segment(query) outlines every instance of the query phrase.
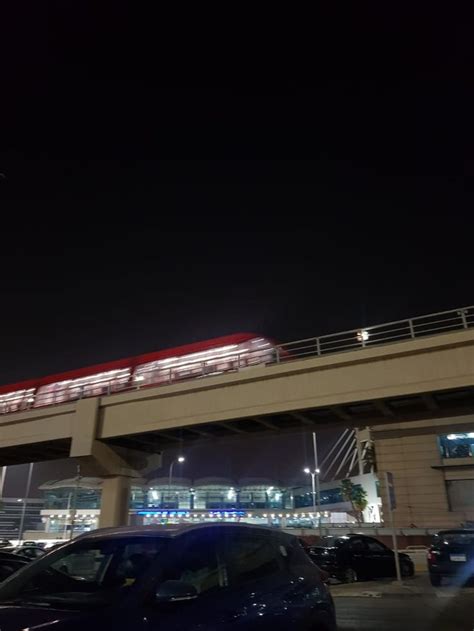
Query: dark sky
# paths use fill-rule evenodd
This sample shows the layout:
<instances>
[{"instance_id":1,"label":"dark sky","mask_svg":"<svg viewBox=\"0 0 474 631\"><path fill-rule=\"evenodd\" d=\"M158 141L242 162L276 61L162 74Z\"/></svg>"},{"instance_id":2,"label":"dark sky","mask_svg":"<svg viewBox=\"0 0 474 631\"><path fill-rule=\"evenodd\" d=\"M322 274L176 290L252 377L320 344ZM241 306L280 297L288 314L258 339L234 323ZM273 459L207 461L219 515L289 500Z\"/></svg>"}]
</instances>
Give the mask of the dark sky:
<instances>
[{"instance_id":1,"label":"dark sky","mask_svg":"<svg viewBox=\"0 0 474 631\"><path fill-rule=\"evenodd\" d=\"M255 331L283 341L472 304L473 156L472 14L445 16L412 11L409 16L379 13L319 24L314 34L291 51L277 46L269 53L224 61L220 48L212 52L214 76L204 78L201 46L177 54L178 47L152 52L145 20L129 28L125 11L117 7L117 15L90 18L67 3L52 3L48 12L28 21L26 46L13 42L14 61L4 69L0 163L2 299L0 314L0 382L5 383L238 331Z\"/></svg>"}]
</instances>

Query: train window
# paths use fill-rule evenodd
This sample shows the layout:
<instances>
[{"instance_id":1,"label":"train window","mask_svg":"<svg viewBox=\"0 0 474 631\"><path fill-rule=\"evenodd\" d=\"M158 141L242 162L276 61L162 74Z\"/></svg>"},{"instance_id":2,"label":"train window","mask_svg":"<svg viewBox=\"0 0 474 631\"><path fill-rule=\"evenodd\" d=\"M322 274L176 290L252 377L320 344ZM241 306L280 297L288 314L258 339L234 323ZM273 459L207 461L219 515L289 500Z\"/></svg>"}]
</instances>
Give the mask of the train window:
<instances>
[{"instance_id":1,"label":"train window","mask_svg":"<svg viewBox=\"0 0 474 631\"><path fill-rule=\"evenodd\" d=\"M210 375L235 370L256 364L266 363L272 360L272 344L263 338L256 338L246 342L218 347L195 353L158 360L139 365L134 372L134 380L144 385L148 384L171 383L177 380Z\"/></svg>"},{"instance_id":2,"label":"train window","mask_svg":"<svg viewBox=\"0 0 474 631\"><path fill-rule=\"evenodd\" d=\"M0 395L0 413L4 413L15 412L26 408L33 403L34 388L29 389L24 389Z\"/></svg>"},{"instance_id":3,"label":"train window","mask_svg":"<svg viewBox=\"0 0 474 631\"><path fill-rule=\"evenodd\" d=\"M74 400L84 397L93 396L99 396L111 392L119 391L125 387L129 383L131 372L129 368L109 371L71 380L67 380L41 386L38 390L34 406L37 407Z\"/></svg>"}]
</instances>

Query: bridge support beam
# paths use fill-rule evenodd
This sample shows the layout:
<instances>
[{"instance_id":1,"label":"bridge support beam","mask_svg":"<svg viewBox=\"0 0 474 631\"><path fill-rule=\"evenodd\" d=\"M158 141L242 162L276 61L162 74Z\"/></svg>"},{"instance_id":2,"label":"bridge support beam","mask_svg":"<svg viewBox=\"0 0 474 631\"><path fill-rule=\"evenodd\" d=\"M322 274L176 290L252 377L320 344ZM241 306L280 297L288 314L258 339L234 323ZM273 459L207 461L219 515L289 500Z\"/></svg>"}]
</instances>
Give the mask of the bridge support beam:
<instances>
[{"instance_id":1,"label":"bridge support beam","mask_svg":"<svg viewBox=\"0 0 474 631\"><path fill-rule=\"evenodd\" d=\"M131 478L126 476L112 476L104 479L102 490L101 510L99 523L100 527L112 527L128 525Z\"/></svg>"},{"instance_id":2,"label":"bridge support beam","mask_svg":"<svg viewBox=\"0 0 474 631\"><path fill-rule=\"evenodd\" d=\"M140 483L161 465L161 453L150 454L134 450L111 446L97 440L97 434L99 418L99 398L89 398L78 402L72 425L72 436L70 456L76 458L81 467L81 475L90 475L104 478L102 493L100 521L100 527L110 527L127 525L129 520L130 487L133 479Z\"/></svg>"}]
</instances>

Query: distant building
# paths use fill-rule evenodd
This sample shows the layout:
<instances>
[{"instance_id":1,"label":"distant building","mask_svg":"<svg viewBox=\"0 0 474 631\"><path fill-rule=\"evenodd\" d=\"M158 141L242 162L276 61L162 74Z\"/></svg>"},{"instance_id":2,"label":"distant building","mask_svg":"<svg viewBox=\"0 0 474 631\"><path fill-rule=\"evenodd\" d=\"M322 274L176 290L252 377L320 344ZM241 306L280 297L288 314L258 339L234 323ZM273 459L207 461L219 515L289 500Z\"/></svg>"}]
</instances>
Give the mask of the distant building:
<instances>
[{"instance_id":1,"label":"distant building","mask_svg":"<svg viewBox=\"0 0 474 631\"><path fill-rule=\"evenodd\" d=\"M213 477L200 478L193 481L187 478L174 477L170 487L169 477L161 477L142 484L132 485L130 500L130 523L148 525L184 521L243 521L266 525L309 527L317 518L326 524L354 521L349 503L343 501L339 487L339 482L321 483L320 511L314 516L312 490L306 485L287 485L265 478L246 478L236 481L225 478ZM44 506L40 513L44 524L45 536L53 538L70 538L73 523L73 536L99 527L102 482L101 478L80 477L63 480L56 480L45 483L40 488L44 493ZM367 492L369 504L363 516L367 522L380 522L380 501L377 478L374 474L351 477L354 484L361 484Z\"/></svg>"},{"instance_id":2,"label":"distant building","mask_svg":"<svg viewBox=\"0 0 474 631\"><path fill-rule=\"evenodd\" d=\"M5 497L0 499L0 538L5 538L13 540L17 539L20 531L20 526L24 507L23 504L23 498L13 498ZM44 503L44 499L29 498L26 504L26 508L24 512L24 517L23 532L34 532L42 530L41 516L40 512Z\"/></svg>"},{"instance_id":3,"label":"distant building","mask_svg":"<svg viewBox=\"0 0 474 631\"><path fill-rule=\"evenodd\" d=\"M67 538L71 535L72 525L74 521L74 534L78 534L98 528L100 514L102 478L80 477L70 479L49 481L39 487L44 493L44 506L41 513L45 533L52 538Z\"/></svg>"}]
</instances>

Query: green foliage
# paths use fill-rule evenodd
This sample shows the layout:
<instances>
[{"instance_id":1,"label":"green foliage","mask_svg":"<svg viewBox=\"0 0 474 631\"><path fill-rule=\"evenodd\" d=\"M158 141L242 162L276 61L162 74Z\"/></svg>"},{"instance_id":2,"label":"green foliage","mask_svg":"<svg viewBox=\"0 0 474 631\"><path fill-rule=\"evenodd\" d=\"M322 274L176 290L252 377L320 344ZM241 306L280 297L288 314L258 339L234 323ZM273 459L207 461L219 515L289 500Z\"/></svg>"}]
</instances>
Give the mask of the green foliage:
<instances>
[{"instance_id":1,"label":"green foliage","mask_svg":"<svg viewBox=\"0 0 474 631\"><path fill-rule=\"evenodd\" d=\"M343 500L351 503L354 515L359 523L363 523L363 512L368 505L367 492L363 489L361 485L356 485L349 479L342 479L340 489Z\"/></svg>"},{"instance_id":2,"label":"green foliage","mask_svg":"<svg viewBox=\"0 0 474 631\"><path fill-rule=\"evenodd\" d=\"M352 501L354 508L361 513L364 511L368 504L367 496L367 492L359 485L355 485L352 496Z\"/></svg>"},{"instance_id":3,"label":"green foliage","mask_svg":"<svg viewBox=\"0 0 474 631\"><path fill-rule=\"evenodd\" d=\"M341 494L343 498L344 501L351 502L353 493L354 485L350 479L343 479L341 482Z\"/></svg>"}]
</instances>

